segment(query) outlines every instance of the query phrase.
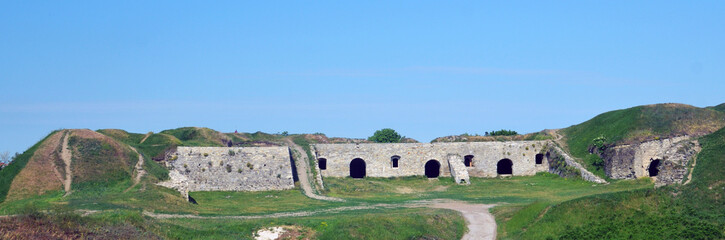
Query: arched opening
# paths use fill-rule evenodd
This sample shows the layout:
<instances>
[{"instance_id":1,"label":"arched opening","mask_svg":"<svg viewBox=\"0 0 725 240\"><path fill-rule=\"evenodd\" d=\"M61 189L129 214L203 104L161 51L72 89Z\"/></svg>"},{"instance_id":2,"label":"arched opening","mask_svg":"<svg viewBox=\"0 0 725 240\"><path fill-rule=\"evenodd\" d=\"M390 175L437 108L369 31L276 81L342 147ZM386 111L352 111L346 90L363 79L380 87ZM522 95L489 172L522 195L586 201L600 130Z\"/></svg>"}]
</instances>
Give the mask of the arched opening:
<instances>
[{"instance_id":1,"label":"arched opening","mask_svg":"<svg viewBox=\"0 0 725 240\"><path fill-rule=\"evenodd\" d=\"M535 157L535 164L542 164L543 162L544 155L542 154L536 154Z\"/></svg>"},{"instance_id":2,"label":"arched opening","mask_svg":"<svg viewBox=\"0 0 725 240\"><path fill-rule=\"evenodd\" d=\"M510 159L501 159L497 164L497 173L500 174L512 174L512 167L513 163L512 162Z\"/></svg>"},{"instance_id":3,"label":"arched opening","mask_svg":"<svg viewBox=\"0 0 725 240\"><path fill-rule=\"evenodd\" d=\"M440 163L436 160L429 160L425 165L425 173L426 177L431 178L437 178L440 174Z\"/></svg>"},{"instance_id":4,"label":"arched opening","mask_svg":"<svg viewBox=\"0 0 725 240\"><path fill-rule=\"evenodd\" d=\"M660 162L659 158L651 162L648 168L649 175L650 177L654 177L658 175L659 171L658 166L659 168Z\"/></svg>"},{"instance_id":5,"label":"arched opening","mask_svg":"<svg viewBox=\"0 0 725 240\"><path fill-rule=\"evenodd\" d=\"M356 158L351 161L350 166L350 176L353 178L364 178L366 174L366 165L364 160L359 158Z\"/></svg>"},{"instance_id":6,"label":"arched opening","mask_svg":"<svg viewBox=\"0 0 725 240\"><path fill-rule=\"evenodd\" d=\"M324 170L326 170L326 159L324 158L319 158L318 161L318 165L319 169Z\"/></svg>"},{"instance_id":7,"label":"arched opening","mask_svg":"<svg viewBox=\"0 0 725 240\"><path fill-rule=\"evenodd\" d=\"M398 167L400 156L395 155L391 157L392 168L398 168Z\"/></svg>"},{"instance_id":8,"label":"arched opening","mask_svg":"<svg viewBox=\"0 0 725 240\"><path fill-rule=\"evenodd\" d=\"M467 167L473 167L473 160L474 156L472 155L468 155L464 156L464 165Z\"/></svg>"}]
</instances>

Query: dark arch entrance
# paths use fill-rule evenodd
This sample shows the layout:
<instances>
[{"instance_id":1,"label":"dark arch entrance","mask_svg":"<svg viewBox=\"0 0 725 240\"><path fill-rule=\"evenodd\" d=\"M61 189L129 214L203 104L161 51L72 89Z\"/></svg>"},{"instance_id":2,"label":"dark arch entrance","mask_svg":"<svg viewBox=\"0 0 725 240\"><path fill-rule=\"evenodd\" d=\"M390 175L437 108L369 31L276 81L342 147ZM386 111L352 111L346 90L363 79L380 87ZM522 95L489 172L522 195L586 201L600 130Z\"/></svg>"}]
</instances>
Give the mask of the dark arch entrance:
<instances>
[{"instance_id":1,"label":"dark arch entrance","mask_svg":"<svg viewBox=\"0 0 725 240\"><path fill-rule=\"evenodd\" d=\"M512 162L510 159L501 159L497 164L497 173L500 174L512 174L512 167L513 163Z\"/></svg>"},{"instance_id":2,"label":"dark arch entrance","mask_svg":"<svg viewBox=\"0 0 725 240\"><path fill-rule=\"evenodd\" d=\"M398 167L400 156L395 155L391 157L392 167L393 168L398 168Z\"/></svg>"},{"instance_id":3,"label":"dark arch entrance","mask_svg":"<svg viewBox=\"0 0 725 240\"><path fill-rule=\"evenodd\" d=\"M660 162L660 161L661 160L657 159L653 161L652 161L649 166L648 169L649 175L650 177L654 177L658 175L659 171L658 166L659 168Z\"/></svg>"},{"instance_id":4,"label":"dark arch entrance","mask_svg":"<svg viewBox=\"0 0 725 240\"><path fill-rule=\"evenodd\" d=\"M536 154L535 157L535 164L542 164L543 162L544 155L542 154Z\"/></svg>"},{"instance_id":5,"label":"dark arch entrance","mask_svg":"<svg viewBox=\"0 0 725 240\"><path fill-rule=\"evenodd\" d=\"M359 158L356 158L351 161L350 166L350 176L353 178L364 178L366 174L366 165L364 160Z\"/></svg>"},{"instance_id":6,"label":"dark arch entrance","mask_svg":"<svg viewBox=\"0 0 725 240\"><path fill-rule=\"evenodd\" d=\"M472 155L467 155L465 156L464 157L464 165L467 167L472 167L473 165L473 160L474 156Z\"/></svg>"},{"instance_id":7,"label":"dark arch entrance","mask_svg":"<svg viewBox=\"0 0 725 240\"><path fill-rule=\"evenodd\" d=\"M326 159L324 158L320 158L319 157L318 162L319 169L324 170L326 170Z\"/></svg>"},{"instance_id":8,"label":"dark arch entrance","mask_svg":"<svg viewBox=\"0 0 725 240\"><path fill-rule=\"evenodd\" d=\"M425 173L426 177L431 178L437 178L440 174L440 163L436 160L430 160L426 162L425 167Z\"/></svg>"}]
</instances>

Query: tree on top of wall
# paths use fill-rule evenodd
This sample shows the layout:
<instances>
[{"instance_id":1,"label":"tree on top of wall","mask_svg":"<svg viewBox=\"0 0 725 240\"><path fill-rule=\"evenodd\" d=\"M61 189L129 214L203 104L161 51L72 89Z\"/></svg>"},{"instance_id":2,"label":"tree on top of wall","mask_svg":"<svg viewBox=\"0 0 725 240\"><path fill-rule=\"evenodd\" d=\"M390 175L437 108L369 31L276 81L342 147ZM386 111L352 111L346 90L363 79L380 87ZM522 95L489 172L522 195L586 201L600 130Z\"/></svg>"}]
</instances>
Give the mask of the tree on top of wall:
<instances>
[{"instance_id":1,"label":"tree on top of wall","mask_svg":"<svg viewBox=\"0 0 725 240\"><path fill-rule=\"evenodd\" d=\"M367 140L372 141L378 143L395 143L400 142L401 138L403 137L394 130L389 128L383 128L385 129L378 130L371 136Z\"/></svg>"}]
</instances>

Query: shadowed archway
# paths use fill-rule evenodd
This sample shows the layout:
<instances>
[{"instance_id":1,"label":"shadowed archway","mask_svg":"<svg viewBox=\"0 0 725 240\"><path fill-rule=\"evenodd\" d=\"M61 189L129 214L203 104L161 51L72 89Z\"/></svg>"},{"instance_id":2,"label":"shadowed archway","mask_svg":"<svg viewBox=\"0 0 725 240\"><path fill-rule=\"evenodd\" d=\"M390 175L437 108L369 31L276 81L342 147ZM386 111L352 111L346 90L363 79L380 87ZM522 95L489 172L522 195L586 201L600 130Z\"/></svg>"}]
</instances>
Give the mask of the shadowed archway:
<instances>
[{"instance_id":1,"label":"shadowed archway","mask_svg":"<svg viewBox=\"0 0 725 240\"><path fill-rule=\"evenodd\" d=\"M535 157L535 164L542 164L543 162L544 155L542 154L536 154Z\"/></svg>"},{"instance_id":2,"label":"shadowed archway","mask_svg":"<svg viewBox=\"0 0 725 240\"><path fill-rule=\"evenodd\" d=\"M360 158L356 158L351 161L350 166L350 177L355 178L364 178L366 175L366 164L364 160Z\"/></svg>"},{"instance_id":3,"label":"shadowed archway","mask_svg":"<svg viewBox=\"0 0 725 240\"><path fill-rule=\"evenodd\" d=\"M648 168L649 175L650 177L654 177L658 175L659 173L659 166L661 162L659 159L656 159L651 162Z\"/></svg>"},{"instance_id":4,"label":"shadowed archway","mask_svg":"<svg viewBox=\"0 0 725 240\"><path fill-rule=\"evenodd\" d=\"M500 174L512 174L512 170L513 162L509 159L501 159L497 164L497 173Z\"/></svg>"},{"instance_id":5,"label":"shadowed archway","mask_svg":"<svg viewBox=\"0 0 725 240\"><path fill-rule=\"evenodd\" d=\"M426 177L431 178L437 178L440 174L440 163L436 160L432 159L434 160L429 160L425 165L425 173Z\"/></svg>"},{"instance_id":6,"label":"shadowed archway","mask_svg":"<svg viewBox=\"0 0 725 240\"><path fill-rule=\"evenodd\" d=\"M326 164L327 166L326 161L328 161L324 158L319 158L318 161L318 165L319 169L324 170L326 170Z\"/></svg>"},{"instance_id":7,"label":"shadowed archway","mask_svg":"<svg viewBox=\"0 0 725 240\"><path fill-rule=\"evenodd\" d=\"M474 155L467 155L465 156L464 157L464 165L467 167L473 167L473 163Z\"/></svg>"}]
</instances>

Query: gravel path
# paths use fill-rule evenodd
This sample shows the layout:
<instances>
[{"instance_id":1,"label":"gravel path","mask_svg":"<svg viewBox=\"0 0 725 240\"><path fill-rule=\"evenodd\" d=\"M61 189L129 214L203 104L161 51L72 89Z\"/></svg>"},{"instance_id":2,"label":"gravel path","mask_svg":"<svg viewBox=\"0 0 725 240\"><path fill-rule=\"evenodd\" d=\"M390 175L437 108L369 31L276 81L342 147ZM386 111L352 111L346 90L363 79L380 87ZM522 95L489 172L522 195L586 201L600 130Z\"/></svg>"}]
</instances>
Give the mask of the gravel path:
<instances>
[{"instance_id":1,"label":"gravel path","mask_svg":"<svg viewBox=\"0 0 725 240\"><path fill-rule=\"evenodd\" d=\"M472 204L461 202L456 202L452 201L450 202L442 202L431 205L430 207L435 208L451 209L462 213L468 225L468 232L463 236L462 240L496 239L496 224L494 216L489 211L488 209L496 205Z\"/></svg>"},{"instance_id":2,"label":"gravel path","mask_svg":"<svg viewBox=\"0 0 725 240\"><path fill-rule=\"evenodd\" d=\"M294 143L290 138L286 138L285 141L289 147L295 151L299 157L299 159L296 159L295 164L299 181L305 195L311 198L320 200L329 201L333 201L344 202L344 199L318 195L313 192L311 184L309 178L312 174L309 168L309 160L307 156L306 151L299 146Z\"/></svg>"}]
</instances>

